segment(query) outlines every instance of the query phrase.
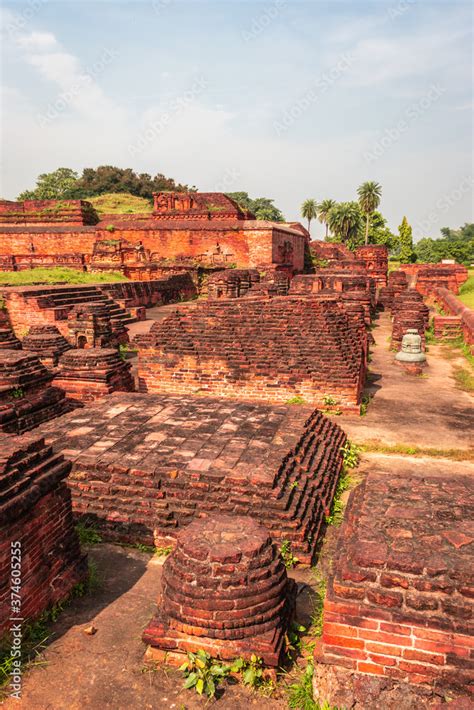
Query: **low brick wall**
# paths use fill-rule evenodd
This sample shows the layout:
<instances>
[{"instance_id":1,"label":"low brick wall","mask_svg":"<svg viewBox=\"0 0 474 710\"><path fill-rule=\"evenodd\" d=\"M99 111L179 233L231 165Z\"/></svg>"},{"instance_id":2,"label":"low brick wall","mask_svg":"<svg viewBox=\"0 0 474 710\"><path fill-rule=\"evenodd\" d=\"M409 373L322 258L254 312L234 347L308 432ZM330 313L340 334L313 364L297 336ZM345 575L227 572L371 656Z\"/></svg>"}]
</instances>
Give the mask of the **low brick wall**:
<instances>
[{"instance_id":1,"label":"low brick wall","mask_svg":"<svg viewBox=\"0 0 474 710\"><path fill-rule=\"evenodd\" d=\"M140 391L158 393L163 392L189 394L199 392L227 398L255 400L272 403L283 403L295 397L301 397L309 404L324 406L325 397L332 396L341 411L358 411L365 377L366 340L360 329L336 298L324 300L318 298L288 296L267 299L262 297L202 302L195 308L180 311L153 325L148 334L136 337L134 341L138 348L138 374Z\"/></svg>"},{"instance_id":2,"label":"low brick wall","mask_svg":"<svg viewBox=\"0 0 474 710\"><path fill-rule=\"evenodd\" d=\"M472 652L474 647L472 615L473 607L473 541L469 497L472 493L472 482L468 476L430 476L416 477L372 473L351 495L340 534L337 557L324 606L323 637L315 653L316 661L351 669L360 673L379 675L406 682L468 687L472 682L474 667Z\"/></svg>"},{"instance_id":3,"label":"low brick wall","mask_svg":"<svg viewBox=\"0 0 474 710\"><path fill-rule=\"evenodd\" d=\"M37 617L48 607L66 598L74 585L84 580L87 573L86 559L81 553L73 521L70 492L64 481L71 467L61 455L55 455L42 439L29 435L14 437L0 436L0 479L2 483L0 493L0 636L9 629L17 616L25 621ZM21 606L17 615L12 607L11 584L16 579L21 579ZM21 559L18 576L12 577L12 555L15 562Z\"/></svg>"},{"instance_id":4,"label":"low brick wall","mask_svg":"<svg viewBox=\"0 0 474 710\"><path fill-rule=\"evenodd\" d=\"M431 297L444 311L453 316L457 316L460 320L462 333L465 343L470 346L471 352L474 352L474 311L468 307L455 297L451 292L444 288L436 288L431 292Z\"/></svg>"}]
</instances>

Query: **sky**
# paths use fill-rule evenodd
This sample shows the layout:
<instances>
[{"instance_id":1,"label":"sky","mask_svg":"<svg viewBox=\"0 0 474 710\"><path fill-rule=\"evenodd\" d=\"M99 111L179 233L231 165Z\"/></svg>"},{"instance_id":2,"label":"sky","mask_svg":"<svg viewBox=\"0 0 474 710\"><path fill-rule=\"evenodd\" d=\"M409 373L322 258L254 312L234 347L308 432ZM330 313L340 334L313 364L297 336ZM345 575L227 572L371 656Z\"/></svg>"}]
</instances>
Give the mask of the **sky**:
<instances>
[{"instance_id":1,"label":"sky","mask_svg":"<svg viewBox=\"0 0 474 710\"><path fill-rule=\"evenodd\" d=\"M67 166L76 170L108 164L153 174L160 173L204 191L247 191L251 197L270 196L289 221L299 220L300 205L305 198L355 200L357 187L366 180L377 180L383 187L381 210L394 231L406 214L416 238L439 235L440 227L473 222L473 4L456 0L298 1L208 0L60 0L3 1L2 5L0 197L13 200L22 190L33 188L39 174ZM312 227L313 238L323 237L322 225Z\"/></svg>"}]
</instances>

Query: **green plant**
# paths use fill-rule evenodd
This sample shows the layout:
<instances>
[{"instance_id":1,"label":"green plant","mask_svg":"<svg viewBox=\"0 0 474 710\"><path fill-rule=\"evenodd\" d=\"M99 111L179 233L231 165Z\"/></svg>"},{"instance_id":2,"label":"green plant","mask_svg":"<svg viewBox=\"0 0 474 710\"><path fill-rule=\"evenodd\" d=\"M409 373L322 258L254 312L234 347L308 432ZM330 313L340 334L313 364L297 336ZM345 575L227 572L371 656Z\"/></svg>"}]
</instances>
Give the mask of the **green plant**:
<instances>
[{"instance_id":1,"label":"green plant","mask_svg":"<svg viewBox=\"0 0 474 710\"><path fill-rule=\"evenodd\" d=\"M302 641L301 636L303 633L307 631L306 627L297 623L293 620L285 636L285 650L288 656L292 656L298 654L301 650Z\"/></svg>"},{"instance_id":2,"label":"green plant","mask_svg":"<svg viewBox=\"0 0 474 710\"><path fill-rule=\"evenodd\" d=\"M302 675L298 681L290 685L288 689L288 705L291 710L318 710L318 704L314 701L312 683L314 669L313 665L309 660Z\"/></svg>"},{"instance_id":3,"label":"green plant","mask_svg":"<svg viewBox=\"0 0 474 710\"><path fill-rule=\"evenodd\" d=\"M292 489L296 489L300 486L299 485L298 481L294 480L296 481L292 481L289 485L289 488Z\"/></svg>"},{"instance_id":4,"label":"green plant","mask_svg":"<svg viewBox=\"0 0 474 710\"><path fill-rule=\"evenodd\" d=\"M280 554L286 568L290 569L294 567L298 561L297 557L293 555L291 548L291 542L285 539L282 542L280 549Z\"/></svg>"},{"instance_id":5,"label":"green plant","mask_svg":"<svg viewBox=\"0 0 474 710\"><path fill-rule=\"evenodd\" d=\"M106 230L109 232L114 232L115 230L115 226L111 224L109 225L107 225Z\"/></svg>"},{"instance_id":6,"label":"green plant","mask_svg":"<svg viewBox=\"0 0 474 710\"><path fill-rule=\"evenodd\" d=\"M345 468L354 468L358 466L359 460L359 456L361 452L360 447L353 443L348 440L345 445L340 449L342 453L343 459L343 463Z\"/></svg>"},{"instance_id":7,"label":"green plant","mask_svg":"<svg viewBox=\"0 0 474 710\"><path fill-rule=\"evenodd\" d=\"M360 408L360 416L366 416L368 408L369 405L372 398L371 395L364 395L362 398Z\"/></svg>"},{"instance_id":8,"label":"green plant","mask_svg":"<svg viewBox=\"0 0 474 710\"><path fill-rule=\"evenodd\" d=\"M319 637L322 635L323 625L323 621L324 601L326 593L326 583L324 578L323 578L318 570L314 569L313 573L315 577L316 585L314 604L313 610L311 616L310 632L312 636Z\"/></svg>"},{"instance_id":9,"label":"green plant","mask_svg":"<svg viewBox=\"0 0 474 710\"><path fill-rule=\"evenodd\" d=\"M159 547L155 548L155 554L158 556L168 556L173 550L173 546L171 545L169 546Z\"/></svg>"},{"instance_id":10,"label":"green plant","mask_svg":"<svg viewBox=\"0 0 474 710\"><path fill-rule=\"evenodd\" d=\"M337 400L333 397L330 395L324 395L323 398L323 403L327 406L333 406L337 404Z\"/></svg>"},{"instance_id":11,"label":"green plant","mask_svg":"<svg viewBox=\"0 0 474 710\"><path fill-rule=\"evenodd\" d=\"M302 405L306 403L303 397L299 396L293 396L295 397L291 398L285 402L285 404L290 405Z\"/></svg>"},{"instance_id":12,"label":"green plant","mask_svg":"<svg viewBox=\"0 0 474 710\"><path fill-rule=\"evenodd\" d=\"M20 399L24 397L25 393L22 387L16 387L11 390L11 396L16 399Z\"/></svg>"},{"instance_id":13,"label":"green plant","mask_svg":"<svg viewBox=\"0 0 474 710\"><path fill-rule=\"evenodd\" d=\"M352 482L350 477L345 468L343 468L338 481L329 515L325 515L325 520L328 525L339 525L342 521L344 506L342 499L343 492L349 489Z\"/></svg>"},{"instance_id":14,"label":"green plant","mask_svg":"<svg viewBox=\"0 0 474 710\"><path fill-rule=\"evenodd\" d=\"M78 535L81 546L86 545L92 546L102 542L103 541L101 536L97 530L93 525L89 526L82 522L78 522L75 527L76 531Z\"/></svg>"},{"instance_id":15,"label":"green plant","mask_svg":"<svg viewBox=\"0 0 474 710\"><path fill-rule=\"evenodd\" d=\"M212 658L204 650L200 649L195 653L187 652L187 661L180 666L179 670L183 672L185 676L185 680L183 684L183 688L188 689L194 688L199 695L205 695L209 698L214 698L218 683L227 676L230 671L230 667L222 664Z\"/></svg>"}]
</instances>

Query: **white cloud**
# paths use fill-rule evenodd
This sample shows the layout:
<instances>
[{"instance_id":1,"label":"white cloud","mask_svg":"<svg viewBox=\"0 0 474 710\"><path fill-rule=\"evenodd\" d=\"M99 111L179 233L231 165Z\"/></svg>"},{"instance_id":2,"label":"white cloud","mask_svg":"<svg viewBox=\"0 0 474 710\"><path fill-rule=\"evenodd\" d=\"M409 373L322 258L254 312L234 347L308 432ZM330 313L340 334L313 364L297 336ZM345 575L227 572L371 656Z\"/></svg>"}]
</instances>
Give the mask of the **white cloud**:
<instances>
[{"instance_id":1,"label":"white cloud","mask_svg":"<svg viewBox=\"0 0 474 710\"><path fill-rule=\"evenodd\" d=\"M54 34L47 32L38 32L34 31L30 33L18 35L16 40L19 47L28 51L41 51L55 49L58 47L58 43Z\"/></svg>"}]
</instances>

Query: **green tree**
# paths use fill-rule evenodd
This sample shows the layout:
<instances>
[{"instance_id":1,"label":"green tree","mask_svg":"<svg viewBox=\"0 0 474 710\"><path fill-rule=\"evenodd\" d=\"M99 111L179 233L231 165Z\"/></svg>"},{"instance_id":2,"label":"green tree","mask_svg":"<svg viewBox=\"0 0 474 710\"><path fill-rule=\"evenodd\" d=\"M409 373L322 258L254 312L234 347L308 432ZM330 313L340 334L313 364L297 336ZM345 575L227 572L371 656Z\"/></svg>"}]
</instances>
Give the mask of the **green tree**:
<instances>
[{"instance_id":1,"label":"green tree","mask_svg":"<svg viewBox=\"0 0 474 710\"><path fill-rule=\"evenodd\" d=\"M344 243L350 248L354 248L358 243L362 228L362 216L358 202L346 202L338 203L329 211L328 220L329 227L334 235L336 240Z\"/></svg>"},{"instance_id":2,"label":"green tree","mask_svg":"<svg viewBox=\"0 0 474 710\"><path fill-rule=\"evenodd\" d=\"M78 175L74 170L63 167L49 173L40 174L37 179L36 186L33 190L27 190L19 194L17 200L38 200L61 199L72 199L76 197L78 193L77 187L78 179Z\"/></svg>"},{"instance_id":3,"label":"green tree","mask_svg":"<svg viewBox=\"0 0 474 710\"><path fill-rule=\"evenodd\" d=\"M310 232L310 227L311 221L317 217L318 213L318 206L317 201L311 198L307 198L302 204L300 210L301 216L308 220L308 232Z\"/></svg>"},{"instance_id":4,"label":"green tree","mask_svg":"<svg viewBox=\"0 0 474 710\"><path fill-rule=\"evenodd\" d=\"M374 244L383 245L388 248L389 252L393 253L398 247L398 236L391 232L387 225L387 221L379 211L375 210L371 216L368 238L368 244Z\"/></svg>"},{"instance_id":5,"label":"green tree","mask_svg":"<svg viewBox=\"0 0 474 710\"><path fill-rule=\"evenodd\" d=\"M398 227L399 233L399 259L401 263L411 263L416 260L416 256L413 245L412 229L404 215L401 225Z\"/></svg>"},{"instance_id":6,"label":"green tree","mask_svg":"<svg viewBox=\"0 0 474 710\"><path fill-rule=\"evenodd\" d=\"M335 200L329 199L325 199L319 203L318 208L318 218L321 224L325 224L326 235L325 233L326 240L328 236L328 221L329 213L336 204Z\"/></svg>"},{"instance_id":7,"label":"green tree","mask_svg":"<svg viewBox=\"0 0 474 710\"><path fill-rule=\"evenodd\" d=\"M360 185L357 191L359 199L359 204L362 211L366 216L365 239L365 244L369 244L369 229L371 216L380 203L382 190L381 185L374 181L368 181Z\"/></svg>"},{"instance_id":8,"label":"green tree","mask_svg":"<svg viewBox=\"0 0 474 710\"><path fill-rule=\"evenodd\" d=\"M226 193L228 197L237 202L242 209L250 211L257 219L276 222L284 222L285 219L282 213L273 203L273 199L262 197L253 199L249 197L247 192L240 191L236 192Z\"/></svg>"},{"instance_id":9,"label":"green tree","mask_svg":"<svg viewBox=\"0 0 474 710\"><path fill-rule=\"evenodd\" d=\"M415 250L418 262L433 263L437 263L444 259L454 259L459 263L469 265L474 262L474 223L468 224L466 224L456 230L446 227L441 228L441 238L432 238L426 237L418 241L415 246Z\"/></svg>"}]
</instances>

